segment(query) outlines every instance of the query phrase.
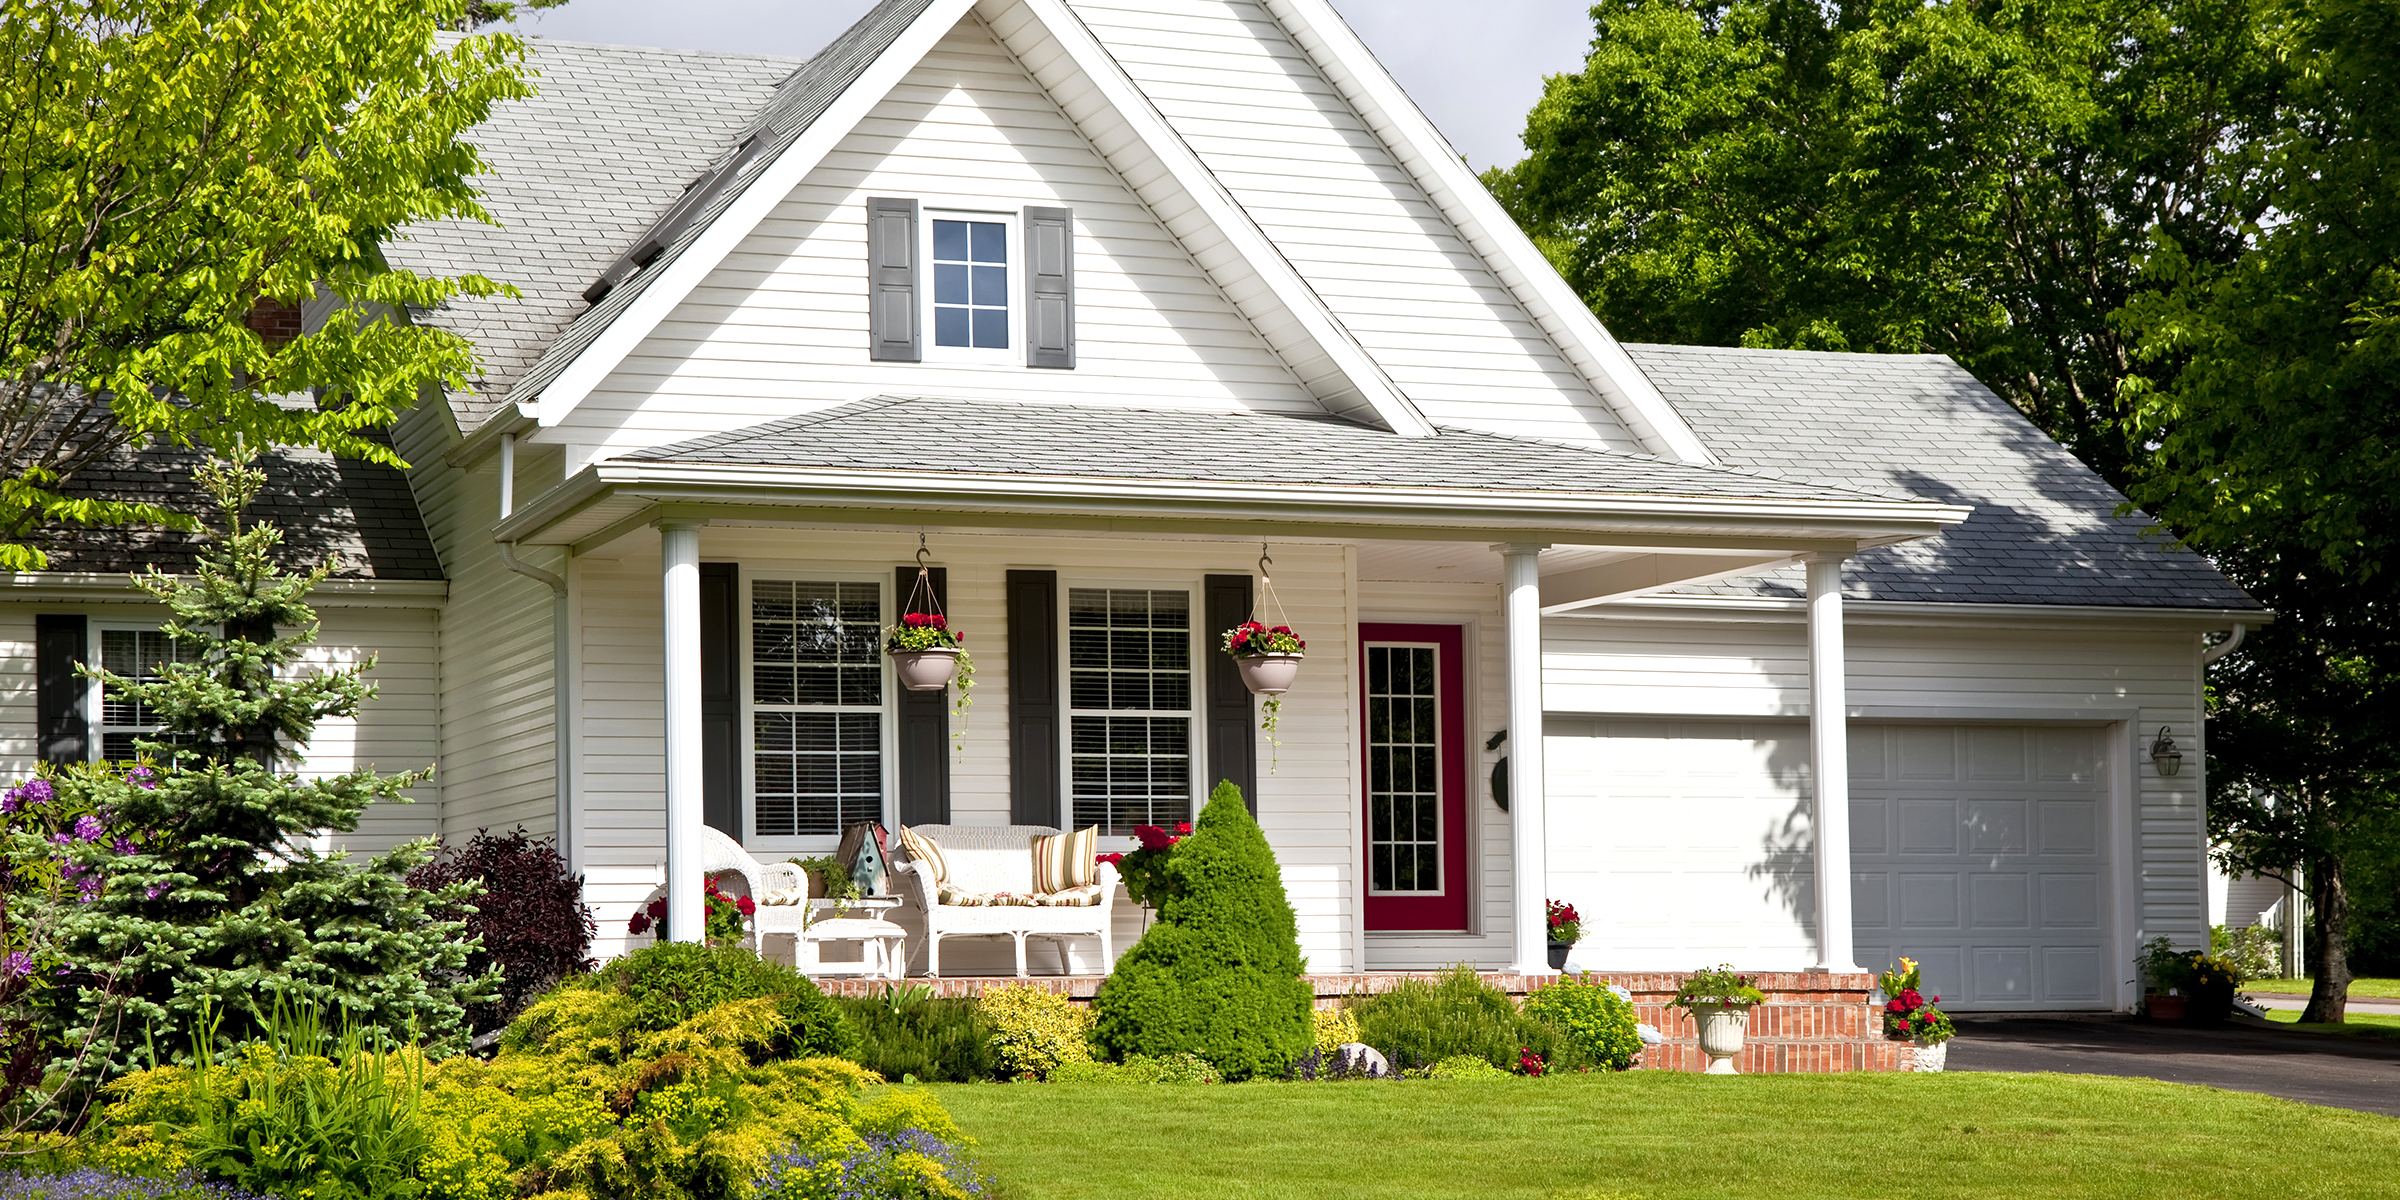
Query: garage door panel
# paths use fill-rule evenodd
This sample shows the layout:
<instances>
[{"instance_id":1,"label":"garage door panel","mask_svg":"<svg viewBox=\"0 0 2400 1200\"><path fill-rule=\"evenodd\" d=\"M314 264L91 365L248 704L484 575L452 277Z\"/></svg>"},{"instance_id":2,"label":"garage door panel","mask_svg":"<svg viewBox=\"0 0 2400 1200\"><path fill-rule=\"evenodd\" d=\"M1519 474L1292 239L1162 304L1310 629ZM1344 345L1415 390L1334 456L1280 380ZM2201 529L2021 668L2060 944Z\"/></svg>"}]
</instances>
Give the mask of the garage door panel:
<instances>
[{"instance_id":1,"label":"garage door panel","mask_svg":"<svg viewBox=\"0 0 2400 1200\"><path fill-rule=\"evenodd\" d=\"M2023 729L1967 729L1965 736L1968 780L1985 782L2015 782L2025 780L2027 773L2027 754Z\"/></svg>"},{"instance_id":2,"label":"garage door panel","mask_svg":"<svg viewBox=\"0 0 2400 1200\"><path fill-rule=\"evenodd\" d=\"M2099 846L2100 811L2097 800L2045 800L2039 806L2041 852L2046 855L2089 855L2097 853Z\"/></svg>"},{"instance_id":3,"label":"garage door panel","mask_svg":"<svg viewBox=\"0 0 2400 1200\"><path fill-rule=\"evenodd\" d=\"M1888 759L1888 731L1881 727L1851 724L1847 727L1848 760L1852 781L1887 782L1891 774Z\"/></svg>"},{"instance_id":4,"label":"garage door panel","mask_svg":"<svg viewBox=\"0 0 2400 1200\"><path fill-rule=\"evenodd\" d=\"M1960 833L1957 801L1949 798L1901 798L1894 803L1897 816L1899 853L1906 855L1953 855L1957 853Z\"/></svg>"},{"instance_id":5,"label":"garage door panel","mask_svg":"<svg viewBox=\"0 0 2400 1200\"><path fill-rule=\"evenodd\" d=\"M2031 731L2035 749L2034 755L2039 779L2044 782L2082 784L2094 784L2101 779L2103 735L2100 730L2085 728L2046 728Z\"/></svg>"},{"instance_id":6,"label":"garage door panel","mask_svg":"<svg viewBox=\"0 0 2400 1200\"><path fill-rule=\"evenodd\" d=\"M1852 903L1854 919L1854 941L1870 932L1883 933L1891 931L1893 905L1891 894L1893 881L1887 873L1852 873Z\"/></svg>"},{"instance_id":7,"label":"garage door panel","mask_svg":"<svg viewBox=\"0 0 2400 1200\"><path fill-rule=\"evenodd\" d=\"M2042 959L2044 976L2043 993L2048 1000L2059 1002L2097 1002L2103 999L2104 987L2101 958L2096 948L2052 946L2045 948Z\"/></svg>"},{"instance_id":8,"label":"garage door panel","mask_svg":"<svg viewBox=\"0 0 2400 1200\"><path fill-rule=\"evenodd\" d=\"M1944 997L1946 1008L1949 1002L1966 995L1967 987L1960 948L1953 944L1916 945L1902 939L1878 957L1865 959L1870 963L1890 963L1896 966L1900 957L1908 957L1919 965L1921 994Z\"/></svg>"},{"instance_id":9,"label":"garage door panel","mask_svg":"<svg viewBox=\"0 0 2400 1200\"><path fill-rule=\"evenodd\" d=\"M1854 795L1851 804L1851 843L1853 855L1881 855L1887 852L1890 841L1888 825L1890 805L1882 798L1859 798Z\"/></svg>"},{"instance_id":10,"label":"garage door panel","mask_svg":"<svg viewBox=\"0 0 2400 1200\"><path fill-rule=\"evenodd\" d=\"M1912 931L1931 929L1953 930L1959 927L1959 875L1955 872L1900 873L1897 878L1898 906L1901 928Z\"/></svg>"},{"instance_id":11,"label":"garage door panel","mask_svg":"<svg viewBox=\"0 0 2400 1200\"><path fill-rule=\"evenodd\" d=\"M1924 727L1900 726L1892 729L1897 769L1897 779L1905 781L1952 781L1958 778L1956 732L1948 727Z\"/></svg>"},{"instance_id":12,"label":"garage door panel","mask_svg":"<svg viewBox=\"0 0 2400 1200\"><path fill-rule=\"evenodd\" d=\"M2029 878L2023 873L1993 873L1970 876L1969 921L1975 929L2031 929L2032 915Z\"/></svg>"},{"instance_id":13,"label":"garage door panel","mask_svg":"<svg viewBox=\"0 0 2400 1200\"><path fill-rule=\"evenodd\" d=\"M2094 874L2048 873L2041 877L2041 919L2043 929L2066 930L2091 930L2100 928L2099 897L2099 878Z\"/></svg>"},{"instance_id":14,"label":"garage door panel","mask_svg":"<svg viewBox=\"0 0 2400 1200\"><path fill-rule=\"evenodd\" d=\"M1976 946L1971 949L1972 974L1971 993L1976 1000L1992 1003L2024 1003L2036 997L2033 978L2034 948L2024 945L2007 946Z\"/></svg>"},{"instance_id":15,"label":"garage door panel","mask_svg":"<svg viewBox=\"0 0 2400 1200\"><path fill-rule=\"evenodd\" d=\"M1966 806L1967 842L1970 852L1979 855L2021 855L2027 849L2027 802L2023 800L2005 799L2001 800L1968 800Z\"/></svg>"}]
</instances>

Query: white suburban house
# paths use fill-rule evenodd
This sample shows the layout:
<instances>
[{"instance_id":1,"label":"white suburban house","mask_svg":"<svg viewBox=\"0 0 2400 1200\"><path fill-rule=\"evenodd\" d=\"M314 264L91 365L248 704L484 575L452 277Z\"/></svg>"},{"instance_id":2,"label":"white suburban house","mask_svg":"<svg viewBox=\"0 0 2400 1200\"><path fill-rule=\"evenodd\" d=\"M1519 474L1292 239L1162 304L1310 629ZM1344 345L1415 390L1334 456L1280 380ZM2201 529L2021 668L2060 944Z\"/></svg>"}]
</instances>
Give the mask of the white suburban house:
<instances>
[{"instance_id":1,"label":"white suburban house","mask_svg":"<svg viewBox=\"0 0 2400 1200\"><path fill-rule=\"evenodd\" d=\"M473 393L431 397L393 432L408 473L286 456L267 512L346 565L324 598L329 659L380 651L383 695L356 726L326 732L313 767L440 765L417 804L379 810L353 844L525 825L567 846L614 952L636 907L661 893L696 907L702 829L719 828L763 859L829 851L844 823L1101 826L1105 849L1136 824L1186 820L1218 779L1241 784L1280 859L1312 972L1545 967L1544 901L1569 900L1587 919L1578 963L1611 970L1878 968L1907 953L1957 1008L2125 1008L2137 942L2206 935L2201 698L2206 643L2263 612L1949 359L1621 345L1592 316L1324 0L887 0L809 61L535 41L540 97L508 106L479 134L494 225L421 228L387 248L395 265L491 274L523 294L409 315L474 338L486 371ZM91 536L56 547L58 570L7 580L7 751L14 763L101 753L140 719L65 674L78 654L138 666L157 619L111 573L163 548ZM971 709L896 687L876 646L911 591L920 545L975 662ZM1289 622L1309 645L1272 740L1216 640L1255 610ZM168 487L174 456L149 450L94 486ZM1005 942L944 946L945 971L1003 965ZM1078 972L1104 972L1096 942L1073 947Z\"/></svg>"}]
</instances>

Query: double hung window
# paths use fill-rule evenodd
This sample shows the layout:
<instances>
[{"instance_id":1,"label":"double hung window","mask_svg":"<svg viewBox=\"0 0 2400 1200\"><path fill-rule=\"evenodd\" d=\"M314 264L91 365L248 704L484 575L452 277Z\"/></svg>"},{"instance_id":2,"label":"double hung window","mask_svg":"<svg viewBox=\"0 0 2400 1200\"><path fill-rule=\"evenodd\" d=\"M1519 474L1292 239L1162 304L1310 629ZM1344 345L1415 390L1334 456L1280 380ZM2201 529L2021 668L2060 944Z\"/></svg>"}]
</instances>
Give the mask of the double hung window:
<instances>
[{"instance_id":1,"label":"double hung window","mask_svg":"<svg viewBox=\"0 0 2400 1200\"><path fill-rule=\"evenodd\" d=\"M1011 228L1006 218L973 219L936 215L930 219L933 276L932 303L934 346L942 348L1002 351L1011 349Z\"/></svg>"},{"instance_id":2,"label":"double hung window","mask_svg":"<svg viewBox=\"0 0 2400 1200\"><path fill-rule=\"evenodd\" d=\"M199 646L176 643L157 628L101 628L96 635L99 644L98 665L120 677L142 683L156 682L162 664L177 661L198 661ZM101 760L124 762L137 758L136 740L159 738L161 725L151 706L106 683L98 681L93 689L97 694L96 747Z\"/></svg>"},{"instance_id":3,"label":"double hung window","mask_svg":"<svg viewBox=\"0 0 2400 1200\"><path fill-rule=\"evenodd\" d=\"M1129 834L1136 825L1170 825L1190 818L1193 783L1193 714L1192 611L1188 591L1114 588L1071 588L1068 597L1067 632L1071 814L1074 826L1098 825L1107 834Z\"/></svg>"},{"instance_id":4,"label":"double hung window","mask_svg":"<svg viewBox=\"0 0 2400 1200\"><path fill-rule=\"evenodd\" d=\"M872 582L759 579L750 584L751 834L761 838L828 838L854 822L882 820L884 785L885 682L879 642L883 623L881 586Z\"/></svg>"}]
</instances>

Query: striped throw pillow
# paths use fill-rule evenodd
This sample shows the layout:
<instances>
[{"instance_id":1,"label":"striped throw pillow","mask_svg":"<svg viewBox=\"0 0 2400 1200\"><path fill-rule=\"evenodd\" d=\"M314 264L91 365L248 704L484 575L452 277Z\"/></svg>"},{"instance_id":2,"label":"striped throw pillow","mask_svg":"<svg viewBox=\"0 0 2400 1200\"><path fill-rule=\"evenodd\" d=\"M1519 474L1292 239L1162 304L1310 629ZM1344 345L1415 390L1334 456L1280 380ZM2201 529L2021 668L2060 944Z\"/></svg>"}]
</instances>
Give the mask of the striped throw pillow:
<instances>
[{"instance_id":1,"label":"striped throw pillow","mask_svg":"<svg viewBox=\"0 0 2400 1200\"><path fill-rule=\"evenodd\" d=\"M1101 901L1101 889L1097 883L1060 891L1040 894L1036 898L1042 906L1068 907L1097 906Z\"/></svg>"},{"instance_id":2,"label":"striped throw pillow","mask_svg":"<svg viewBox=\"0 0 2400 1200\"><path fill-rule=\"evenodd\" d=\"M899 831L899 838L910 859L922 865L930 875L932 883L938 888L948 880L945 860L937 843L911 828L903 826Z\"/></svg>"},{"instance_id":3,"label":"striped throw pillow","mask_svg":"<svg viewBox=\"0 0 2400 1200\"><path fill-rule=\"evenodd\" d=\"M1054 893L1091 885L1096 881L1097 826L1055 835L1037 836L1032 841L1034 888L1035 893Z\"/></svg>"}]
</instances>

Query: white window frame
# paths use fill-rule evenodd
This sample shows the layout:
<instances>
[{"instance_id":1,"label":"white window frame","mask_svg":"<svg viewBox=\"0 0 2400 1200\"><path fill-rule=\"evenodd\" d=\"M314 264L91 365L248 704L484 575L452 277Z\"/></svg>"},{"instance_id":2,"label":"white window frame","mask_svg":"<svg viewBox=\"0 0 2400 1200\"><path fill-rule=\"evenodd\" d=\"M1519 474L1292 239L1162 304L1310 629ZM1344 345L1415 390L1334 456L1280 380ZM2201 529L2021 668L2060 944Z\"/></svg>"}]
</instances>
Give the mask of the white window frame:
<instances>
[{"instance_id":1,"label":"white window frame","mask_svg":"<svg viewBox=\"0 0 2400 1200\"><path fill-rule=\"evenodd\" d=\"M1059 765L1061 819L1064 828L1078 828L1074 776L1074 722L1078 715L1159 718L1185 717L1187 726L1186 820L1194 820L1206 802L1202 717L1207 664L1201 656L1208 651L1208 634L1201 628L1205 623L1205 581L1199 577L1061 579L1058 595L1058 673L1063 721ZM1186 595L1189 618L1189 686L1186 709L1181 714L1168 710L1087 710L1074 707L1071 622L1072 592L1079 589L1181 591Z\"/></svg>"},{"instance_id":2,"label":"white window frame","mask_svg":"<svg viewBox=\"0 0 2400 1200\"><path fill-rule=\"evenodd\" d=\"M855 564L819 567L806 564L776 564L769 566L742 563L739 574L740 735L743 806L741 843L750 851L806 855L829 854L839 847L840 830L828 835L761 835L757 831L756 717L761 708L755 703L754 658L754 588L758 582L871 583L877 587L879 627L889 626L895 600L889 574L859 570ZM896 678L878 643L877 659L881 679L878 729L880 802L877 819L890 828L894 825L897 784L895 709ZM831 711L870 711L869 706L835 706ZM785 711L784 706L770 706L766 711Z\"/></svg>"},{"instance_id":3,"label":"white window frame","mask_svg":"<svg viewBox=\"0 0 2400 1200\"><path fill-rule=\"evenodd\" d=\"M1023 234L1019 212L961 207L934 207L921 203L919 237L924 253L920 293L920 328L923 332L921 351L923 361L994 365L1022 365L1026 360L1025 295ZM936 265L934 258L934 221L953 220L1003 224L1007 241L1007 301L1009 348L999 350L938 346L935 328Z\"/></svg>"},{"instance_id":4,"label":"white window frame","mask_svg":"<svg viewBox=\"0 0 2400 1200\"><path fill-rule=\"evenodd\" d=\"M1369 897L1422 898L1450 895L1453 881L1447 878L1446 852L1449 839L1439 786L1442 765L1440 752L1441 706L1444 667L1440 642L1372 640L1360 638L1362 657L1359 685L1362 698L1369 697L1371 671L1364 661L1366 651L1381 649L1432 650L1435 670L1436 744L1434 804L1436 808L1435 872L1440 885L1432 889L1390 890L1374 887L1373 842L1372 816L1366 816L1362 842L1364 876ZM1362 714L1360 735L1363 747L1373 750L1371 720ZM1362 768L1363 790L1371 797L1373 780L1371 766ZM1470 794L1468 804L1470 824L1474 811L1472 794L1475 771L1471 765L1467 770ZM1452 747L1450 752L1464 755L1465 747Z\"/></svg>"},{"instance_id":5,"label":"white window frame","mask_svg":"<svg viewBox=\"0 0 2400 1200\"><path fill-rule=\"evenodd\" d=\"M154 735L160 727L155 725L141 726L109 726L104 723L104 681L89 678L83 699L87 731L87 755L89 762L105 761L105 743L108 732ZM165 620L147 622L118 620L106 621L93 620L87 623L84 663L104 668L103 643L105 632L160 633Z\"/></svg>"}]
</instances>

